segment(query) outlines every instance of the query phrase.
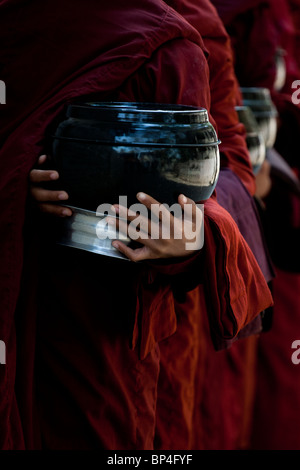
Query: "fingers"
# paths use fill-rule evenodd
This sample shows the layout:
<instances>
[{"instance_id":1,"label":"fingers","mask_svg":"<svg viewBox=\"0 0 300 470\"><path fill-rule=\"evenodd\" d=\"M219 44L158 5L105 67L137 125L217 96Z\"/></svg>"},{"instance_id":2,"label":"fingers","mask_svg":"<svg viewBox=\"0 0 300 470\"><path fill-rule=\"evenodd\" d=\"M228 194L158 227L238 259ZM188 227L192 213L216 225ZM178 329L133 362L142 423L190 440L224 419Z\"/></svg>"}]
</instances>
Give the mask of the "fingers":
<instances>
[{"instance_id":1,"label":"fingers","mask_svg":"<svg viewBox=\"0 0 300 470\"><path fill-rule=\"evenodd\" d=\"M178 198L178 202L180 205L186 217L187 216L193 223L196 219L196 217L198 213L197 211L201 211L197 206L195 202L191 199L186 197L185 195L181 194Z\"/></svg>"},{"instance_id":2,"label":"fingers","mask_svg":"<svg viewBox=\"0 0 300 470\"><path fill-rule=\"evenodd\" d=\"M137 199L159 220L169 220L171 214L170 212L165 205L159 202L152 197L142 192L141 192L137 194Z\"/></svg>"},{"instance_id":3,"label":"fingers","mask_svg":"<svg viewBox=\"0 0 300 470\"><path fill-rule=\"evenodd\" d=\"M55 191L44 189L40 187L31 186L30 191L32 196L35 200L36 201L40 203L45 202L55 202L64 201L68 200L68 194L64 191Z\"/></svg>"},{"instance_id":4,"label":"fingers","mask_svg":"<svg viewBox=\"0 0 300 470\"><path fill-rule=\"evenodd\" d=\"M112 206L117 214L132 223L131 226L140 226L141 231L151 234L151 238L158 239L161 235L163 226L168 226L172 231L174 223L173 220L174 218L166 205L162 204L152 197L144 193L137 193L137 199L142 204L135 204L128 209L119 205Z\"/></svg>"},{"instance_id":5,"label":"fingers","mask_svg":"<svg viewBox=\"0 0 300 470\"><path fill-rule=\"evenodd\" d=\"M182 238L183 221L189 231L202 222L203 215L201 210L192 199L187 198L185 195L181 194L178 199L177 209L175 204L171 207L162 204L152 197L144 193L138 193L137 197L141 204L134 204L129 208L118 205L113 206L114 212L124 220L111 221L112 224L117 223L119 231L132 239L140 242L149 246L152 245L151 240L155 240L165 238L169 239L174 237L178 239Z\"/></svg>"},{"instance_id":6,"label":"fingers","mask_svg":"<svg viewBox=\"0 0 300 470\"><path fill-rule=\"evenodd\" d=\"M141 208L137 208L136 205L131 207L136 208L142 210L135 211L119 205L114 205L113 208L115 212L119 217L132 223L135 227L139 226L140 230L145 232L147 234L151 232L151 221L148 217L147 207L144 207L145 210L143 212L143 205ZM120 230L121 230L126 228L124 224L120 222Z\"/></svg>"},{"instance_id":7,"label":"fingers","mask_svg":"<svg viewBox=\"0 0 300 470\"><path fill-rule=\"evenodd\" d=\"M68 217L72 215L72 213L71 209L67 208L68 207L59 206L52 204L38 204L39 210L44 213L48 213L46 214L49 215L60 217Z\"/></svg>"},{"instance_id":8,"label":"fingers","mask_svg":"<svg viewBox=\"0 0 300 470\"><path fill-rule=\"evenodd\" d=\"M36 184L49 181L56 180L60 177L57 171L53 170L43 170L34 168L30 173L29 178L31 183ZM38 159L38 163L37 161L38 166L40 166L45 163L47 159L47 155L41 155Z\"/></svg>"},{"instance_id":9,"label":"fingers","mask_svg":"<svg viewBox=\"0 0 300 470\"><path fill-rule=\"evenodd\" d=\"M41 165L46 162L47 158L47 155L44 154L42 155L38 158L38 165Z\"/></svg>"},{"instance_id":10,"label":"fingers","mask_svg":"<svg viewBox=\"0 0 300 470\"><path fill-rule=\"evenodd\" d=\"M146 225L143 230L143 227L138 227L139 224L135 224L135 220L131 221L129 225L128 225L127 221L122 219L118 218L107 217L106 220L109 225L119 232L119 236L122 236L143 244L150 243L151 239L148 233L148 220Z\"/></svg>"},{"instance_id":11,"label":"fingers","mask_svg":"<svg viewBox=\"0 0 300 470\"><path fill-rule=\"evenodd\" d=\"M51 190L42 188L42 183L58 180L59 176L58 172L54 170L44 170L35 168L29 173L30 189L30 194L41 212L61 217L72 216L72 209L54 204L58 202L67 201L69 197L66 191L60 190ZM38 159L37 165L39 166L43 165L47 159L47 155L41 155Z\"/></svg>"},{"instance_id":12,"label":"fingers","mask_svg":"<svg viewBox=\"0 0 300 470\"><path fill-rule=\"evenodd\" d=\"M108 220L111 225L115 224L118 231L123 235L133 240L148 246L153 246L153 240L157 240L161 238L162 234L162 225L157 217L153 218L153 204L149 205L150 201L148 200L149 208L151 205L151 218L149 217L147 208L143 205L134 204L130 210L125 207L117 205L113 206L115 212L120 218ZM168 220L172 217L170 212L168 212ZM156 202L156 207L159 203L152 198L151 199ZM157 210L155 214L159 214Z\"/></svg>"},{"instance_id":13,"label":"fingers","mask_svg":"<svg viewBox=\"0 0 300 470\"><path fill-rule=\"evenodd\" d=\"M154 259L153 254L149 248L145 246L141 247L142 248L133 249L126 245L120 241L113 241L112 244L115 248L123 254L130 260L134 262L137 262L142 261L148 259Z\"/></svg>"},{"instance_id":14,"label":"fingers","mask_svg":"<svg viewBox=\"0 0 300 470\"><path fill-rule=\"evenodd\" d=\"M198 240L203 219L203 215L201 210L194 202L181 194L178 199L177 210L174 204L171 208L160 203L149 195L142 193L138 193L137 198L141 204L134 204L130 209L117 205L113 206L119 218L108 218L108 223L114 226L115 230L120 234L140 244L140 248L133 249L120 241L120 239L114 241L112 245L132 261L136 262L148 259L164 258L171 257L186 256L197 249L201 248Z\"/></svg>"},{"instance_id":15,"label":"fingers","mask_svg":"<svg viewBox=\"0 0 300 470\"><path fill-rule=\"evenodd\" d=\"M46 170L33 169L30 173L29 178L31 183L36 184L43 182L58 180L59 176L58 172L53 170Z\"/></svg>"},{"instance_id":16,"label":"fingers","mask_svg":"<svg viewBox=\"0 0 300 470\"><path fill-rule=\"evenodd\" d=\"M56 191L46 190L39 187L31 186L30 191L33 198L39 208L41 212L56 216L63 217L71 216L73 212L69 208L61 206L54 204L49 204L49 202L53 202L66 201L68 198L68 194L63 191Z\"/></svg>"}]
</instances>

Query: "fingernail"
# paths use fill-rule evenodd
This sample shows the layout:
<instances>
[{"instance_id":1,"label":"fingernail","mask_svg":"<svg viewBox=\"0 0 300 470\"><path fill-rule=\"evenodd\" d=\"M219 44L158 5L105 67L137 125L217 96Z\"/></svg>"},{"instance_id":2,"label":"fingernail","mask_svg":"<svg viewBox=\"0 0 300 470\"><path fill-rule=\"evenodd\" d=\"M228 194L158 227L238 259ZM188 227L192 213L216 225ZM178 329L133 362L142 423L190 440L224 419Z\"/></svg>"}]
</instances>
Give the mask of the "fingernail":
<instances>
[{"instance_id":1,"label":"fingernail","mask_svg":"<svg viewBox=\"0 0 300 470\"><path fill-rule=\"evenodd\" d=\"M141 192L137 194L137 199L142 200L144 200L146 198L146 194L142 192Z\"/></svg>"},{"instance_id":2,"label":"fingernail","mask_svg":"<svg viewBox=\"0 0 300 470\"><path fill-rule=\"evenodd\" d=\"M70 210L66 209L65 208L62 212L62 215L65 216L71 216L72 214L72 212Z\"/></svg>"},{"instance_id":3,"label":"fingernail","mask_svg":"<svg viewBox=\"0 0 300 470\"><path fill-rule=\"evenodd\" d=\"M187 199L185 195L182 194L181 197L183 203L186 204L187 203Z\"/></svg>"},{"instance_id":4,"label":"fingernail","mask_svg":"<svg viewBox=\"0 0 300 470\"><path fill-rule=\"evenodd\" d=\"M119 244L116 242L112 242L112 246L117 249L119 249Z\"/></svg>"},{"instance_id":5,"label":"fingernail","mask_svg":"<svg viewBox=\"0 0 300 470\"><path fill-rule=\"evenodd\" d=\"M68 199L68 195L65 193L61 193L58 195L58 199L60 200L64 200Z\"/></svg>"},{"instance_id":6,"label":"fingernail","mask_svg":"<svg viewBox=\"0 0 300 470\"><path fill-rule=\"evenodd\" d=\"M50 174L50 179L55 180L56 178L57 180L59 176L58 173L55 172Z\"/></svg>"}]
</instances>

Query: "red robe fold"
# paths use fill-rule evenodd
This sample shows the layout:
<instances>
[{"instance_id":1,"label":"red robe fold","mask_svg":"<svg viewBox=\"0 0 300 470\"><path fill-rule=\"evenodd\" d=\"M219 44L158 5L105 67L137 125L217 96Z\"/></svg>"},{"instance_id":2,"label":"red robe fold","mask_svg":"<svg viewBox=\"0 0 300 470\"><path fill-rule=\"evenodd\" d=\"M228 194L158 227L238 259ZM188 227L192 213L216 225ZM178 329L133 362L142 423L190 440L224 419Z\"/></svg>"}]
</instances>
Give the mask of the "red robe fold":
<instances>
[{"instance_id":1,"label":"red robe fold","mask_svg":"<svg viewBox=\"0 0 300 470\"><path fill-rule=\"evenodd\" d=\"M72 448L149 449L153 448L160 343L179 331L174 305L174 265L166 266L166 275L157 268L131 266L133 277L129 276L125 265L110 263L105 259L51 247L51 232L40 232L40 222L30 226L25 210L28 187L28 173L43 150L45 134L60 116L66 104L74 98L92 96L96 99L118 99L188 104L210 108L207 64L202 40L198 32L179 15L161 1L131 2L130 7L116 0L105 7L92 0L87 4L66 0L62 2L25 2L3 1L0 6L0 38L9 37L7 51L1 52L2 76L9 91L7 106L3 108L0 138L2 144L0 164L1 174L1 282L0 309L1 339L6 342L8 363L2 370L0 393L3 398L0 406L1 448L23 448L25 442L27 448ZM201 312L209 317L213 336L234 338L241 329L273 301L258 265L229 214L212 199L207 203L205 229L208 242L203 254L177 264L178 274L187 272L197 287L203 284L205 295L215 299L213 309ZM39 243L42 249L36 264L32 261ZM199 309L202 304L196 294L190 298ZM16 361L16 344L21 354ZM218 290L224 290L226 297L219 296ZM241 298L237 300L241 286L243 291ZM190 287L181 287L184 294ZM23 266L23 246L26 256ZM262 286L258 291L253 283ZM40 64L33 71L32 64ZM184 388L184 377L179 386ZM202 272L207 273L203 282Z\"/></svg>"}]
</instances>

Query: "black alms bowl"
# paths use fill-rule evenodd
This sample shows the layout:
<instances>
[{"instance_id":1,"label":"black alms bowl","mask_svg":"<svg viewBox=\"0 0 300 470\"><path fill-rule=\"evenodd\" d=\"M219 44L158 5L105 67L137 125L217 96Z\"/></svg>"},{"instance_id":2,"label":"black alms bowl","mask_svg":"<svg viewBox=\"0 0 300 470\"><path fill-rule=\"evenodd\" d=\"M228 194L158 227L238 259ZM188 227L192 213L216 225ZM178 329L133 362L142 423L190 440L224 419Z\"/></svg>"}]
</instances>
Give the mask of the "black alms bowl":
<instances>
[{"instance_id":1,"label":"black alms bowl","mask_svg":"<svg viewBox=\"0 0 300 470\"><path fill-rule=\"evenodd\" d=\"M265 143L252 110L247 106L237 106L236 109L240 122L243 123L246 131L246 141L250 156L250 158L254 173L257 173L265 159L266 155L266 148Z\"/></svg>"},{"instance_id":2,"label":"black alms bowl","mask_svg":"<svg viewBox=\"0 0 300 470\"><path fill-rule=\"evenodd\" d=\"M197 202L204 201L210 197L216 185L219 173L219 142L214 128L209 121L207 110L178 105L112 102L87 102L68 105L66 117L58 126L53 136L51 152L51 166L58 170L60 177L58 182L60 187L69 193L68 205L94 211L102 203L114 204L118 202L120 196L127 196L129 205L136 202L136 194L141 191L148 193L160 202L171 204L176 202L179 194L183 193Z\"/></svg>"},{"instance_id":3,"label":"black alms bowl","mask_svg":"<svg viewBox=\"0 0 300 470\"><path fill-rule=\"evenodd\" d=\"M272 148L275 142L277 134L277 120L278 112L271 98L270 92L267 88L251 87L249 88L241 88L241 92L243 97L243 105L250 107L254 115L264 139L267 148Z\"/></svg>"}]
</instances>

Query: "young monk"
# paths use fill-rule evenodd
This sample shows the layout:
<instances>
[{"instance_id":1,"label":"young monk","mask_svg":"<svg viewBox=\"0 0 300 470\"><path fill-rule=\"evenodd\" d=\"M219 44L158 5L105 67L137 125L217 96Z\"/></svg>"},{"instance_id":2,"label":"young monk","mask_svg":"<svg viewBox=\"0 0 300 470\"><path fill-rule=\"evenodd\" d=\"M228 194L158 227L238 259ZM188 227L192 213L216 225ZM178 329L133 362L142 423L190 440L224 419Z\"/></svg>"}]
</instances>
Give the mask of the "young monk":
<instances>
[{"instance_id":1,"label":"young monk","mask_svg":"<svg viewBox=\"0 0 300 470\"><path fill-rule=\"evenodd\" d=\"M1 237L1 312L2 338L6 342L8 359L0 390L2 397L0 411L2 448L87 449L152 449L155 429L157 387L160 362L159 349L161 341L180 330L174 307L175 295L186 296L192 311L198 311L200 304L203 316L208 314L202 293L211 300L209 319L215 341L234 337L272 302L269 290L255 259L232 218L213 198L205 204L205 250L186 252L185 240L147 240L139 251L130 250L119 242L117 246L130 260L143 263L124 263L51 245L51 218L48 223L48 238L40 239L38 215L31 220L25 212L29 173L44 148L44 139L50 125L61 116L65 104L79 97L92 97L101 100L143 101L186 104L209 108L210 100L207 64L202 40L198 32L173 10L160 1L126 2L115 0L106 7L94 1L84 4L70 1L58 2L18 2L6 0L0 4L1 38L14 23L14 35L1 62L5 63L3 78L12 92L1 130L1 205ZM67 200L67 193L41 189L41 183L59 175L54 172L37 168L30 173L31 195L45 214L68 216L62 207L48 204L55 201ZM153 201L150 195L139 194L139 201L149 207ZM36 220L35 230L27 223ZM23 73L21 83L17 73L20 69ZM40 65L32 72L31 63ZM191 327L197 336L197 324ZM194 359L190 355L187 360L190 365ZM16 345L21 354L16 358ZM22 237L24 233L24 263ZM37 259L39 242L42 246ZM7 57L15 58L9 64Z\"/></svg>"},{"instance_id":2,"label":"young monk","mask_svg":"<svg viewBox=\"0 0 300 470\"><path fill-rule=\"evenodd\" d=\"M192 338L190 323L192 314L189 303L184 304L180 299L175 303L181 323L182 335L175 335L161 344L161 369L163 373L159 383L156 444L160 449L167 444L171 449L182 448L212 449L236 449L244 445L245 433L249 433L248 417L252 410L253 398L253 342L257 341L253 335L261 331L262 325L259 316L244 335L251 335L250 341L242 340L233 345L229 341L214 346L211 341L208 325L198 313L200 341ZM272 272L262 237L258 215L252 195L255 191L255 181L246 144L244 126L240 124L235 107L239 103L239 89L234 71L229 37L213 5L207 0L170 0L166 1L199 31L209 53L208 62L210 73L211 104L210 111L216 123L220 140L221 170L217 186L217 198L219 203L229 211L256 257L268 282L272 277ZM178 350L185 357L184 348L195 356L199 356L195 379L196 387L194 395L188 392L188 378L192 380L192 373L187 374L185 361L178 359L176 368L175 358ZM180 390L178 377L186 376L185 388ZM169 400L170 391L177 387L177 400ZM165 372L172 364L171 371ZM216 352L215 348L224 350ZM174 432L170 433L171 425Z\"/></svg>"}]
</instances>

